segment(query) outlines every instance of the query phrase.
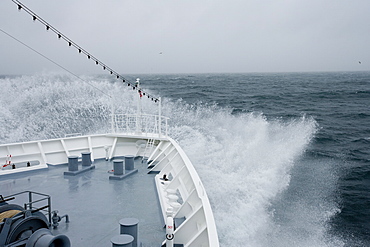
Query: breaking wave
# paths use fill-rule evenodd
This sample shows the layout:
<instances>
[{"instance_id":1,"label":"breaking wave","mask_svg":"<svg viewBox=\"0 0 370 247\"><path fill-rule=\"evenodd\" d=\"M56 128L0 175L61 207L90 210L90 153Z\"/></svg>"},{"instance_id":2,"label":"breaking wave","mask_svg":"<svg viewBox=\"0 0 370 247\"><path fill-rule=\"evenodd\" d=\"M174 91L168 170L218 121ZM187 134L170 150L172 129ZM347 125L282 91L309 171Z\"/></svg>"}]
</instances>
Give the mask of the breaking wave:
<instances>
[{"instance_id":1,"label":"breaking wave","mask_svg":"<svg viewBox=\"0 0 370 247\"><path fill-rule=\"evenodd\" d=\"M171 118L169 129L170 136L178 141L192 161L204 184L213 208L220 239L221 246L342 246L343 242L328 235L328 220L339 211L333 200L326 200L335 188L335 175L320 164L304 161L305 152L318 129L316 121L312 118L304 116L289 120L267 120L263 114L247 113L232 115L232 109L204 103L188 104L184 101L168 98L163 101L163 114ZM116 112L133 112L135 108L135 93L126 86L101 76L83 77L84 81L78 81L66 75L39 74L31 76L0 77L4 97L0 98L0 142L4 143L62 137L66 134L74 133L89 134L109 132L112 104ZM157 106L147 99L143 101L144 111L153 112L157 111ZM322 177L327 176L325 186L317 182L317 176Z\"/></svg>"}]
</instances>

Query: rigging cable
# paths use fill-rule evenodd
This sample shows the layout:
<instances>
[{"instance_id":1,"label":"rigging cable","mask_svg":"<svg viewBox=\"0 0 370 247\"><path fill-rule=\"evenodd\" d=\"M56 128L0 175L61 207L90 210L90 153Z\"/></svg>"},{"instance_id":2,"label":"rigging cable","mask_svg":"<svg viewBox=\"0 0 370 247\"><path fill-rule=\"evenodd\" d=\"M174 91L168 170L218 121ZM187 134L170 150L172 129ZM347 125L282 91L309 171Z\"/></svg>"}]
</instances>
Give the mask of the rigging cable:
<instances>
[{"instance_id":1,"label":"rigging cable","mask_svg":"<svg viewBox=\"0 0 370 247\"><path fill-rule=\"evenodd\" d=\"M58 35L58 39L62 39L66 41L67 42L69 47L73 46L74 47L78 50L78 52L86 55L88 59L90 59L94 61L96 65L100 65L103 69L103 70L107 70L110 74L115 76L117 80L121 79L123 83L127 83L127 86L131 86L133 90L137 90L137 92L141 95L145 95L153 101L158 103L159 99L151 96L140 88L138 88L135 84L130 82L118 73L85 50L70 39L51 25L48 23L18 0L11 0L18 6L18 10L21 11L22 9L30 15L32 16L33 22L37 20L44 25L45 25L47 31L51 30L53 32Z\"/></svg>"},{"instance_id":2,"label":"rigging cable","mask_svg":"<svg viewBox=\"0 0 370 247\"><path fill-rule=\"evenodd\" d=\"M36 50L10 34L0 28L0 31L7 35L18 42L31 50L49 61L61 68L67 72L74 76L80 80L85 82L89 85L91 86L105 95L106 95L111 98L112 98L111 96L100 89L96 87L87 81L83 79L77 75L61 65L49 58L44 55Z\"/></svg>"}]
</instances>

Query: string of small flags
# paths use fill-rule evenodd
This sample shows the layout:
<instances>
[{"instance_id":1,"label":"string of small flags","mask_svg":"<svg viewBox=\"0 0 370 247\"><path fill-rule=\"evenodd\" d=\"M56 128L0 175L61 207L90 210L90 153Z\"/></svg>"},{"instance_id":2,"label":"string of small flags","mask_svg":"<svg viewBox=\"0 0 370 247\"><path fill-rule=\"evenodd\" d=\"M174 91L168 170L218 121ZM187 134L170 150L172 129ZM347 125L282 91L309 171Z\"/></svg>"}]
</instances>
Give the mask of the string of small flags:
<instances>
[{"instance_id":1,"label":"string of small flags","mask_svg":"<svg viewBox=\"0 0 370 247\"><path fill-rule=\"evenodd\" d=\"M159 102L159 99L152 96L145 92L134 83L130 82L121 75L92 55L74 42L62 33L48 23L18 0L12 0L17 6L19 11L23 10L27 13L32 16L33 21L38 21L44 25L47 31L51 31L57 34L58 39L61 39L66 41L69 47L73 47L77 49L79 54L84 54L88 59L94 61L95 65L100 65L104 70L109 72L113 76L115 76L117 80L122 80L122 82L127 84L127 86L131 86L133 90L136 90L141 97L146 96L150 99L155 102Z\"/></svg>"}]
</instances>

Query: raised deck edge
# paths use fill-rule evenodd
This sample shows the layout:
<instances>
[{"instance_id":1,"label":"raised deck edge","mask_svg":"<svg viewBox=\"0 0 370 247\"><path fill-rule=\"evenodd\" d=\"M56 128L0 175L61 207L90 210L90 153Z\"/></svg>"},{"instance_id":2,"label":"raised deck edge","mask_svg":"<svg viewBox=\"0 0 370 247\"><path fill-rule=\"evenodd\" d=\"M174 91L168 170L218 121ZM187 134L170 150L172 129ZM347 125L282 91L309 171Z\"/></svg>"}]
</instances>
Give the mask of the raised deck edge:
<instances>
[{"instance_id":1,"label":"raised deck edge","mask_svg":"<svg viewBox=\"0 0 370 247\"><path fill-rule=\"evenodd\" d=\"M175 218L183 218L182 223L175 229L175 243L183 244L183 246L203 246L218 247L219 245L217 230L210 203L203 185L196 171L188 157L176 141L168 137L156 138L160 143L150 157L155 157L151 164L156 164L152 170L160 173L155 178L158 195L163 217L169 205L168 199L166 197L166 190L170 189L175 190L179 197L178 203L181 206L176 210ZM118 155L131 155L136 154L140 146L138 142L143 140L147 142L150 136L130 135L110 133L112 134L102 134L70 137L47 140L7 144L0 145L0 164L5 163L7 155L12 155L12 162L17 163L27 162L31 160L39 161L40 165L6 170L0 170L0 176L20 172L31 171L37 169L46 168L50 165L67 164L69 156L74 155L80 156L82 152L91 152L91 159L110 159ZM161 180L163 174L167 174L170 180L165 183Z\"/></svg>"}]
</instances>

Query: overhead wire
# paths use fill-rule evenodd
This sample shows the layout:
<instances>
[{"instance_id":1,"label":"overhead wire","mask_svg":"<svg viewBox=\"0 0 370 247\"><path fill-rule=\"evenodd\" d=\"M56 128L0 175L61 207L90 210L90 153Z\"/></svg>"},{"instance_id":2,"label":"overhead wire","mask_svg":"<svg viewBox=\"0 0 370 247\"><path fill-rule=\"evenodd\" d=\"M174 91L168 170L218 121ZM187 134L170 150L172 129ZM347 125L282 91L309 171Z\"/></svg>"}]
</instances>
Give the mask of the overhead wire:
<instances>
[{"instance_id":1,"label":"overhead wire","mask_svg":"<svg viewBox=\"0 0 370 247\"><path fill-rule=\"evenodd\" d=\"M39 16L18 0L11 0L18 6L18 10L21 11L22 9L27 13L32 16L33 21L38 21L44 25L47 31L51 30L53 32L57 35L58 39L62 39L66 41L70 47L72 46L77 49L80 54L82 53L82 54L86 55L88 59L90 59L94 61L96 65L100 65L103 69L103 70L107 70L110 74L115 76L117 80L121 79L123 83L127 83L127 86L131 86L133 90L137 90L137 92L141 95L146 95L147 97L153 99L151 100L158 103L159 99L149 95L149 94L145 92L140 88L136 88L138 87L134 83L130 82L125 78L121 75L91 54L70 39Z\"/></svg>"},{"instance_id":2,"label":"overhead wire","mask_svg":"<svg viewBox=\"0 0 370 247\"><path fill-rule=\"evenodd\" d=\"M46 59L57 66L61 68L67 72L74 76L80 80L83 81L92 87L99 91L103 94L111 98L111 96L100 89L77 75L71 71L54 61L38 51L28 45L10 34L2 29L0 27L0 31L18 42L34 52Z\"/></svg>"}]
</instances>

